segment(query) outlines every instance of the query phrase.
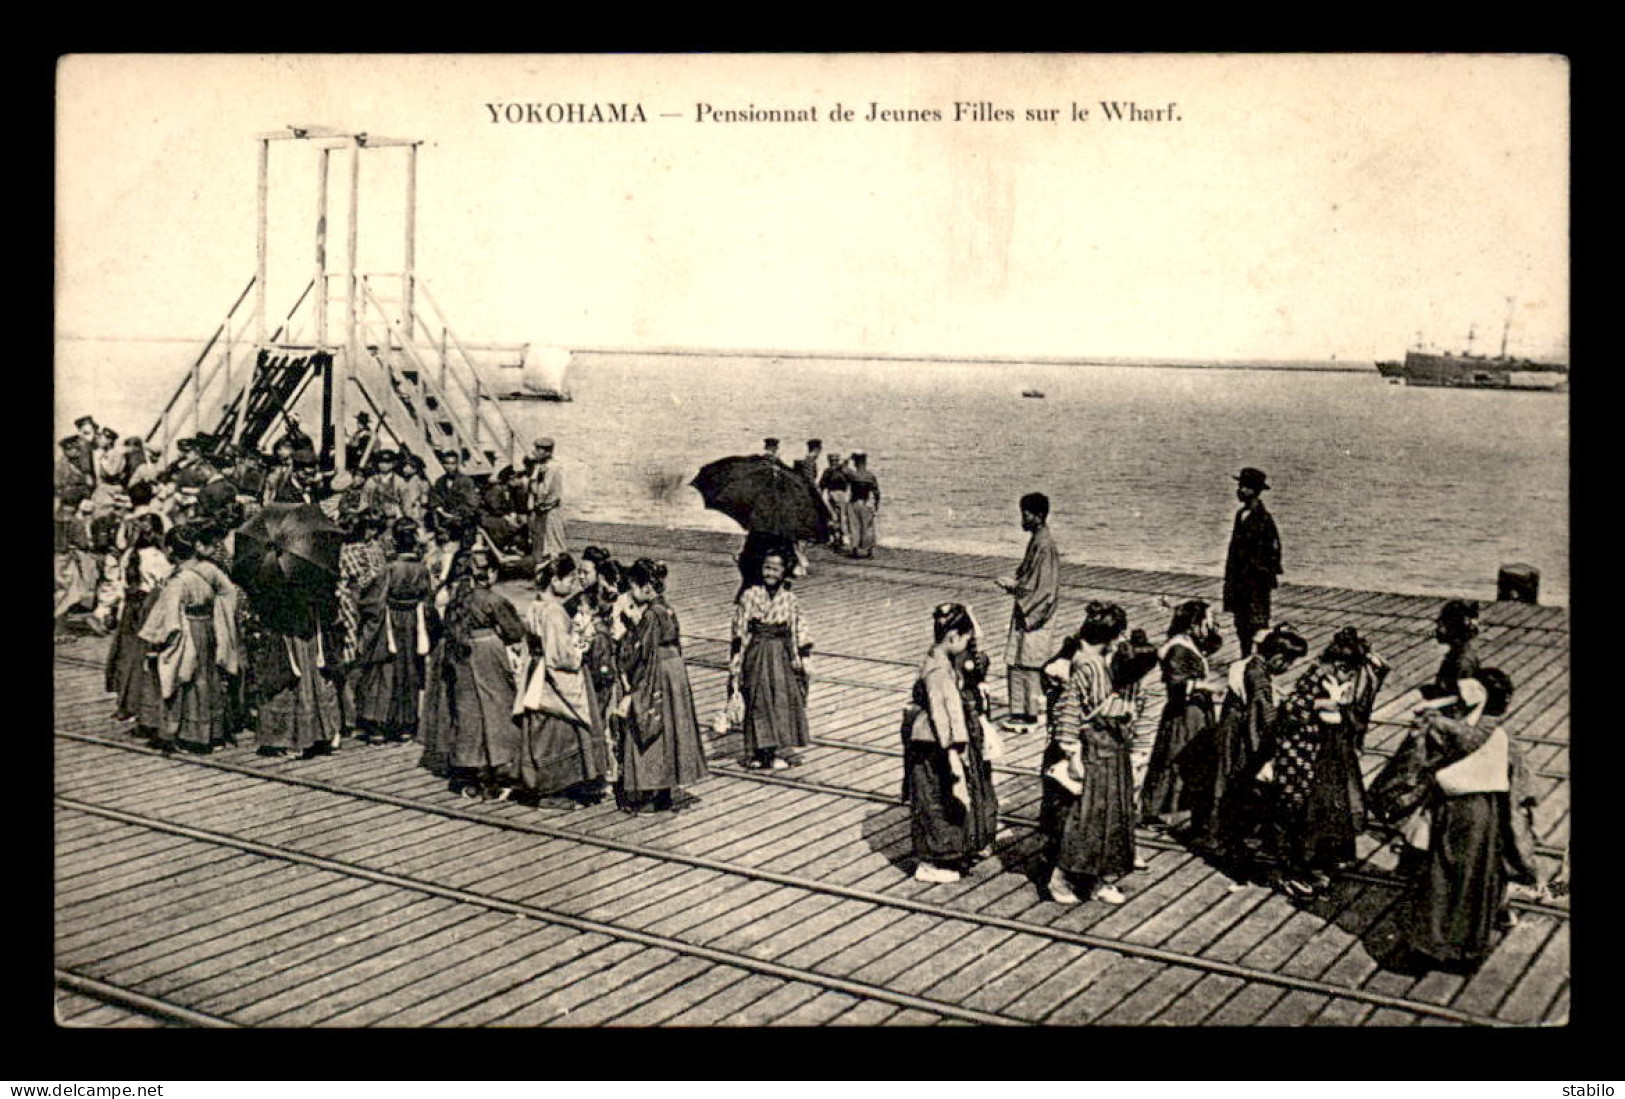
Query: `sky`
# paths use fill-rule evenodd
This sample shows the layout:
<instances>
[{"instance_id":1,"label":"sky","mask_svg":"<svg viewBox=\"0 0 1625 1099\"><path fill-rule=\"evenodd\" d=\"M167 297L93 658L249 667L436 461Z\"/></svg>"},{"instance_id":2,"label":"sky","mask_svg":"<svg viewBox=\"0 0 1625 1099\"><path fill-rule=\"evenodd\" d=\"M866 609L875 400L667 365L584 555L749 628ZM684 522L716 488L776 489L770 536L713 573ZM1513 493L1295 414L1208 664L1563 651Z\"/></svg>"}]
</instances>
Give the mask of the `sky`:
<instances>
[{"instance_id":1,"label":"sky","mask_svg":"<svg viewBox=\"0 0 1625 1099\"><path fill-rule=\"evenodd\" d=\"M255 134L310 123L420 140L416 268L461 337L575 347L773 349L879 354L1376 360L1400 357L1417 342L1497 351L1511 298L1511 352L1566 355L1568 332L1569 87L1567 62L1548 56L858 55L707 56L75 56L58 67L57 335L206 338L255 268ZM272 142L269 309L284 312L314 269L315 152L306 142ZM361 269L401 270L405 153L371 148L362 153ZM494 122L490 104L641 104L646 123ZM330 182L329 263L343 266L349 154L338 155ZM817 108L816 123L695 121L702 103L719 110ZM1162 110L1170 121L1107 121L1102 100ZM885 109L939 110L943 121L865 121L871 102ZM1014 121L954 121L956 101L1013 111ZM1027 121L1028 108L1057 108L1059 121ZM836 102L854 110L852 122L828 119Z\"/></svg>"}]
</instances>

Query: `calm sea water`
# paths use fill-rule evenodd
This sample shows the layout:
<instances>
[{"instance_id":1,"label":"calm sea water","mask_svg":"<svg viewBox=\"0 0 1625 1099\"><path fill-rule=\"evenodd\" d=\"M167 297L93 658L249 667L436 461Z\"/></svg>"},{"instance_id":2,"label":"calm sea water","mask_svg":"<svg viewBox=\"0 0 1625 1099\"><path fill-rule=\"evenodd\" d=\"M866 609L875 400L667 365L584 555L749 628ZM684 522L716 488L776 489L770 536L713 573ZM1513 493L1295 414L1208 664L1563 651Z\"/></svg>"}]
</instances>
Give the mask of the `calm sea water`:
<instances>
[{"instance_id":1,"label":"calm sea water","mask_svg":"<svg viewBox=\"0 0 1625 1099\"><path fill-rule=\"evenodd\" d=\"M882 543L1018 555L1024 544L1015 502L1026 491L1043 491L1052 499L1052 525L1066 558L1100 565L1220 573L1235 504L1232 475L1245 464L1266 469L1273 487L1265 497L1282 530L1286 580L1405 592L1492 597L1498 566L1519 561L1541 569L1543 602L1568 602L1568 401L1560 395L1395 387L1373 373L795 359L583 353L575 358L572 404L503 403L522 433L554 435L568 490L569 515L734 531L732 522L703 510L693 490L659 491L715 457L756 451L767 434L782 438L786 459L802 456L804 439L817 436L835 451L866 450L883 488ZM58 433L83 411L124 431L145 431L187 357L185 346L66 341L58 346ZM1024 388L1042 389L1047 399L1023 399Z\"/></svg>"}]
</instances>

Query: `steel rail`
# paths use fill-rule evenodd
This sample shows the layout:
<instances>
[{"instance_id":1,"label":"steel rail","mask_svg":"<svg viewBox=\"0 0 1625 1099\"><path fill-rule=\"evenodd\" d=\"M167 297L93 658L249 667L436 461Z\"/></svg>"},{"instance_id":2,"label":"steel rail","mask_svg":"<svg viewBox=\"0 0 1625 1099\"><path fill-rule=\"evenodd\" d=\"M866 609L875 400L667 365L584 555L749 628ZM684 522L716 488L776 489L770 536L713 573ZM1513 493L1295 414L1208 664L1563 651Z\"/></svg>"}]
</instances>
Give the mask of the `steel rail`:
<instances>
[{"instance_id":1,"label":"steel rail","mask_svg":"<svg viewBox=\"0 0 1625 1099\"><path fill-rule=\"evenodd\" d=\"M53 971L56 986L146 1015L165 1019L200 1028L233 1029L240 1028L240 1024L158 999L115 985L66 970L58 968Z\"/></svg>"},{"instance_id":2,"label":"steel rail","mask_svg":"<svg viewBox=\"0 0 1625 1099\"><path fill-rule=\"evenodd\" d=\"M207 759L170 757L176 761L419 812L486 825L501 830L533 834L717 872L871 904L1008 930L1092 949L1098 949L1253 982L1367 1003L1472 1025L1505 1026L1501 1021L1442 1006L1280 973L1086 933L1069 931L1006 917L951 908L944 905L840 885L623 840L588 835L541 822L500 820L464 808L436 806L413 799L323 781L286 775L271 775L249 768ZM139 754L155 754L151 749L114 743L86 735L58 732L57 736ZM824 785L740 772L751 779L817 790ZM844 796L896 804L896 800L884 795L827 788ZM1566 919L1564 909L1542 909L1542 913ZM1392 880L1372 876L1365 880L1392 885Z\"/></svg>"},{"instance_id":3,"label":"steel rail","mask_svg":"<svg viewBox=\"0 0 1625 1099\"><path fill-rule=\"evenodd\" d=\"M279 845L263 843L205 829L194 828L58 796L54 802L63 808L224 847L462 903L678 953L772 977L821 987L865 999L876 1000L982 1025L1030 1025L1029 1019L960 1006L875 985L763 960L732 951L689 943L672 937L634 930L610 923L562 913L541 905L507 900L303 852Z\"/></svg>"}]
</instances>

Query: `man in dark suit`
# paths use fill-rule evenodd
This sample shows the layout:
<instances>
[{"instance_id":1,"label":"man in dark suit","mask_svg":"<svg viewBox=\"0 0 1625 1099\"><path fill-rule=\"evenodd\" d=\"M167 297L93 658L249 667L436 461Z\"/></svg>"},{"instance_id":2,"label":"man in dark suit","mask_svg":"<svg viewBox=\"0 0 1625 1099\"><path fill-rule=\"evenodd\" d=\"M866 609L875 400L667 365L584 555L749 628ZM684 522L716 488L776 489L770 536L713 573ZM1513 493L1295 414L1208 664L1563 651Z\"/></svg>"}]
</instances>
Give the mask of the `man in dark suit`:
<instances>
[{"instance_id":1,"label":"man in dark suit","mask_svg":"<svg viewBox=\"0 0 1625 1099\"><path fill-rule=\"evenodd\" d=\"M1282 571L1280 542L1276 524L1262 503L1261 492L1270 489L1263 471L1251 467L1242 469L1237 478L1237 498L1241 504L1236 516L1228 552L1223 587L1223 609L1233 615L1243 658L1251 654L1255 637L1270 624L1271 594Z\"/></svg>"}]
</instances>

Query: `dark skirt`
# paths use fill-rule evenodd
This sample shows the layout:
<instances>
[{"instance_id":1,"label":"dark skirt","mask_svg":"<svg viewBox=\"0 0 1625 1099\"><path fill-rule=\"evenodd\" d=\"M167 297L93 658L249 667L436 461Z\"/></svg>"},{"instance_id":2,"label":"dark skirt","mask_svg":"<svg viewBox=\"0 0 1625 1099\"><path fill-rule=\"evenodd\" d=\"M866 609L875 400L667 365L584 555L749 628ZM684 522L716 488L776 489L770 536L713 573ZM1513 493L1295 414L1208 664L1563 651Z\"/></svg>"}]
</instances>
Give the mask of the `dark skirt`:
<instances>
[{"instance_id":1,"label":"dark skirt","mask_svg":"<svg viewBox=\"0 0 1625 1099\"><path fill-rule=\"evenodd\" d=\"M1220 719L1195 735L1174 761L1184 789L1184 800L1191 813L1190 842L1217 851L1225 851L1244 829L1253 804L1250 778L1263 763L1249 734L1246 709L1227 705Z\"/></svg>"},{"instance_id":2,"label":"dark skirt","mask_svg":"<svg viewBox=\"0 0 1625 1099\"><path fill-rule=\"evenodd\" d=\"M693 697L682 654L675 647L661 647L660 656L653 670L661 733L648 747L640 748L628 722L617 721L617 743L620 755L622 788L629 793L646 793L683 787L703 779L709 772L705 761ZM602 711L606 700L594 694Z\"/></svg>"},{"instance_id":3,"label":"dark skirt","mask_svg":"<svg viewBox=\"0 0 1625 1099\"><path fill-rule=\"evenodd\" d=\"M1191 742L1205 731L1212 722L1211 703L1205 693L1197 693L1180 702L1170 701L1164 709L1150 759L1140 800L1141 819L1173 823L1180 813L1190 808L1185 787L1175 761Z\"/></svg>"},{"instance_id":4,"label":"dark skirt","mask_svg":"<svg viewBox=\"0 0 1625 1099\"><path fill-rule=\"evenodd\" d=\"M256 739L260 747L307 749L318 744L332 742L341 729L336 685L318 665L318 646L314 636L310 638L290 637L300 674L287 686L259 702L257 709Z\"/></svg>"},{"instance_id":5,"label":"dark skirt","mask_svg":"<svg viewBox=\"0 0 1625 1099\"><path fill-rule=\"evenodd\" d=\"M905 726L903 798L911 807L911 835L915 858L939 864L959 863L992 844L997 831L997 804L992 789L990 770L982 755L979 736L972 739L963 756L969 811L950 795L952 780L948 752L937 743L908 740Z\"/></svg>"},{"instance_id":6,"label":"dark skirt","mask_svg":"<svg viewBox=\"0 0 1625 1099\"><path fill-rule=\"evenodd\" d=\"M557 794L579 784L601 780L607 773L609 762L607 740L590 728L561 717L529 711L522 718L523 735L518 758L517 776L522 786L540 795Z\"/></svg>"},{"instance_id":7,"label":"dark skirt","mask_svg":"<svg viewBox=\"0 0 1625 1099\"><path fill-rule=\"evenodd\" d=\"M137 717L142 711L142 697L150 688L150 680L144 673L148 645L137 635L144 621L149 593L132 589L126 595L113 641L110 647L106 671L106 690L115 696L115 718L121 720Z\"/></svg>"},{"instance_id":8,"label":"dark skirt","mask_svg":"<svg viewBox=\"0 0 1625 1099\"><path fill-rule=\"evenodd\" d=\"M1133 871L1135 852L1135 817L1132 766L1128 745L1107 749L1090 746L1091 755L1084 760L1083 794L1075 795L1049 778L1043 778L1040 823L1049 863L1064 873L1112 881ZM1059 745L1051 741L1043 757L1040 770L1047 770L1065 757Z\"/></svg>"},{"instance_id":9,"label":"dark skirt","mask_svg":"<svg viewBox=\"0 0 1625 1099\"><path fill-rule=\"evenodd\" d=\"M157 739L162 743L178 743L195 747L208 747L222 743L225 738L225 687L222 674L216 663L215 634L212 617L194 617L187 615L183 629L187 629L197 653L197 669L191 682L177 684L173 695L163 700L162 717Z\"/></svg>"},{"instance_id":10,"label":"dark skirt","mask_svg":"<svg viewBox=\"0 0 1625 1099\"><path fill-rule=\"evenodd\" d=\"M743 654L741 692L745 709L743 728L746 748L753 752L765 749L807 746L810 742L806 712L807 694L804 679L794 671L792 644L788 627L770 628L753 630Z\"/></svg>"},{"instance_id":11,"label":"dark skirt","mask_svg":"<svg viewBox=\"0 0 1625 1099\"><path fill-rule=\"evenodd\" d=\"M1316 756L1312 778L1303 810L1301 830L1296 838L1293 860L1298 866L1331 871L1354 861L1356 854L1356 838L1365 828L1364 795L1357 751L1348 728L1331 727L1326 729Z\"/></svg>"},{"instance_id":12,"label":"dark skirt","mask_svg":"<svg viewBox=\"0 0 1625 1099\"><path fill-rule=\"evenodd\" d=\"M517 685L506 646L494 632L473 635L468 660L440 666L426 693L423 725L425 746L437 745L452 767L474 770L489 768L495 777L516 781L523 737L518 718L512 714Z\"/></svg>"},{"instance_id":13,"label":"dark skirt","mask_svg":"<svg viewBox=\"0 0 1625 1099\"><path fill-rule=\"evenodd\" d=\"M1497 942L1499 921L1506 899L1505 837L1502 826L1504 794L1481 793L1440 798L1432 810L1430 846L1427 871L1408 904L1405 925L1408 942L1416 953L1447 964L1476 964L1489 954Z\"/></svg>"},{"instance_id":14,"label":"dark skirt","mask_svg":"<svg viewBox=\"0 0 1625 1099\"><path fill-rule=\"evenodd\" d=\"M356 720L360 725L391 735L411 736L416 734L419 721L419 701L424 681L424 659L416 653L418 633L417 611L415 605L403 608L391 605L386 611L396 644L396 652L389 654L386 643L378 661L356 665L351 671L354 687Z\"/></svg>"}]
</instances>

